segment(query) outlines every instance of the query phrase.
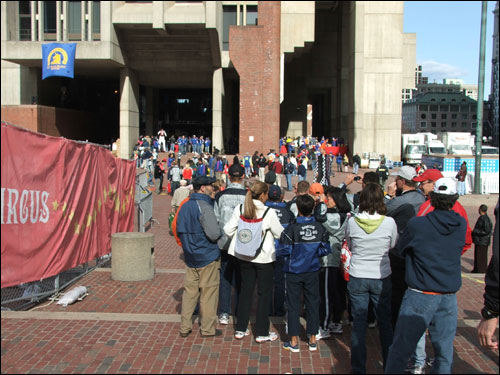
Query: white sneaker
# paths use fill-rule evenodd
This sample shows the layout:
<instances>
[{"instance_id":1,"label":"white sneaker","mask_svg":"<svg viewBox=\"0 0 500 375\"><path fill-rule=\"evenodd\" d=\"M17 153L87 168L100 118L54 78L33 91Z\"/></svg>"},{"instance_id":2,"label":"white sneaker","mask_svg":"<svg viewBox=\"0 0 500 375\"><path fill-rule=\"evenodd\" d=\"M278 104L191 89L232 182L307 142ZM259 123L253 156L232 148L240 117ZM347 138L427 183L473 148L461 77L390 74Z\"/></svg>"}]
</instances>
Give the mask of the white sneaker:
<instances>
[{"instance_id":1,"label":"white sneaker","mask_svg":"<svg viewBox=\"0 0 500 375\"><path fill-rule=\"evenodd\" d=\"M219 315L219 324L228 325L229 323L229 314L225 313L223 313Z\"/></svg>"},{"instance_id":2,"label":"white sneaker","mask_svg":"<svg viewBox=\"0 0 500 375\"><path fill-rule=\"evenodd\" d=\"M269 335L267 336L257 336L256 338L256 342L258 343L262 343L268 341L274 341L278 339L278 334L277 336L276 332L269 332Z\"/></svg>"},{"instance_id":3,"label":"white sneaker","mask_svg":"<svg viewBox=\"0 0 500 375\"><path fill-rule=\"evenodd\" d=\"M235 333L234 338L240 340L244 338L245 337L250 335L250 330L248 329L247 328L245 332L241 331L235 331Z\"/></svg>"},{"instance_id":4,"label":"white sneaker","mask_svg":"<svg viewBox=\"0 0 500 375\"><path fill-rule=\"evenodd\" d=\"M368 328L371 328L372 329L377 327L377 323L376 321L368 324Z\"/></svg>"},{"instance_id":5,"label":"white sneaker","mask_svg":"<svg viewBox=\"0 0 500 375\"><path fill-rule=\"evenodd\" d=\"M324 330L320 328L319 327L319 332L320 333L316 334L316 340L318 340L325 339L330 337L330 333L329 330Z\"/></svg>"},{"instance_id":6,"label":"white sneaker","mask_svg":"<svg viewBox=\"0 0 500 375\"><path fill-rule=\"evenodd\" d=\"M343 329L342 324L338 323L331 323L329 326L329 330L331 334L341 334L343 333Z\"/></svg>"}]
</instances>

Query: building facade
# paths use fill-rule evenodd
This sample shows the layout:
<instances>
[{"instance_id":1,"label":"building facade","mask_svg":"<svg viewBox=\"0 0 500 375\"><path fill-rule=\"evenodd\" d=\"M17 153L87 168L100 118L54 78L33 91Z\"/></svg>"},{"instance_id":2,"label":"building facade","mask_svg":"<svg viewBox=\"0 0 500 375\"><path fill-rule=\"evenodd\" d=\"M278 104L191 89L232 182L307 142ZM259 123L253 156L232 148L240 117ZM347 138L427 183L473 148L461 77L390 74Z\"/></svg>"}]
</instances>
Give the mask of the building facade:
<instances>
[{"instance_id":1,"label":"building facade","mask_svg":"<svg viewBox=\"0 0 500 375\"><path fill-rule=\"evenodd\" d=\"M403 2L271 1L111 1L1 1L2 119L51 134L105 143L120 137L120 156L128 158L140 134L153 135L162 127L170 134L193 134L211 136L215 147L228 153L276 150L279 136L311 135L344 138L352 152L380 152L394 160L400 159L401 107L400 92L414 86L416 34L403 34ZM74 79L55 77L41 80L41 45L51 41L77 43Z\"/></svg>"}]
</instances>

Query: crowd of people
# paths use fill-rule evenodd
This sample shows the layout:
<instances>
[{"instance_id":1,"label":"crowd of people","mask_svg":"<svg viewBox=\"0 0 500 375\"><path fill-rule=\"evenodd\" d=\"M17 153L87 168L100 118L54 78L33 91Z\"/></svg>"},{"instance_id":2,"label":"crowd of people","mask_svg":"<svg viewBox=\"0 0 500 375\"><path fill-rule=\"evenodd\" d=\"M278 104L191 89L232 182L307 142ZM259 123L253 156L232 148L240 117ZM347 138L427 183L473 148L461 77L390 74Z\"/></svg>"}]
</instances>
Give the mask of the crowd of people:
<instances>
[{"instance_id":1,"label":"crowd of people","mask_svg":"<svg viewBox=\"0 0 500 375\"><path fill-rule=\"evenodd\" d=\"M285 316L289 339L282 344L285 351L300 352L300 317L303 313L306 319L307 349L317 351L317 342L334 334L343 334L343 324L351 324L351 364L353 373L366 373L366 329L378 326L384 369L388 373L421 373L429 363L425 350L425 334L427 330L434 348L433 373L451 372L457 317L456 293L461 287L460 256L475 243L478 260L474 272L484 272L492 229L485 207L480 208L481 217L472 232L465 210L458 201L457 181L443 176L439 170L404 166L399 171L394 182L386 185L388 171L365 172L362 178L353 173L346 174L344 183L337 187L330 185L332 163L337 161L323 149L313 150L315 161L309 149L297 142L298 149L276 152L236 155L231 163L222 155L194 154L182 169L174 152L165 161L173 190L174 234L183 249L186 262L180 336L187 337L192 331L192 316L199 307L202 337L221 336L216 324L229 325L232 315L235 320L234 340L241 340L250 335L249 320L255 287L257 291L255 341L261 343L278 340L278 334L270 329L269 315ZM299 177L293 200L284 202L285 190L292 190L291 177L295 174ZM351 194L348 187L355 182L361 184L362 192ZM498 316L498 290L496 306L490 303L488 311ZM307 171L312 169L314 176L312 185L306 179ZM489 272L498 278L498 269L490 267ZM443 251L435 253L436 244ZM285 174L286 186L280 180Z\"/></svg>"}]
</instances>

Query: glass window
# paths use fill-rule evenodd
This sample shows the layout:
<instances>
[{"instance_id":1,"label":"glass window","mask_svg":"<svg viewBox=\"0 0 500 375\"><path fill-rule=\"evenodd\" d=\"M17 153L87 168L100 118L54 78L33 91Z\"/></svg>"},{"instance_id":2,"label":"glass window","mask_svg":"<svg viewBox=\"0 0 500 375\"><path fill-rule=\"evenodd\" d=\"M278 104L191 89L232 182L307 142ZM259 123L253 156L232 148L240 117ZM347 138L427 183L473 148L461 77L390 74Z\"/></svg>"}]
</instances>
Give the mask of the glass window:
<instances>
[{"instance_id":1,"label":"glass window","mask_svg":"<svg viewBox=\"0 0 500 375\"><path fill-rule=\"evenodd\" d=\"M430 105L430 111L438 111L438 106L436 105Z\"/></svg>"},{"instance_id":2,"label":"glass window","mask_svg":"<svg viewBox=\"0 0 500 375\"><path fill-rule=\"evenodd\" d=\"M452 128L456 128L457 126L457 122L452 122L451 125Z\"/></svg>"},{"instance_id":3,"label":"glass window","mask_svg":"<svg viewBox=\"0 0 500 375\"><path fill-rule=\"evenodd\" d=\"M434 119L438 118L437 117L437 114L433 113L432 115L431 113L431 118Z\"/></svg>"},{"instance_id":4,"label":"glass window","mask_svg":"<svg viewBox=\"0 0 500 375\"><path fill-rule=\"evenodd\" d=\"M19 24L20 22L19 29L19 41L31 41L31 1L19 1Z\"/></svg>"},{"instance_id":5,"label":"glass window","mask_svg":"<svg viewBox=\"0 0 500 375\"><path fill-rule=\"evenodd\" d=\"M441 122L441 128L445 128L447 124L447 122Z\"/></svg>"},{"instance_id":6,"label":"glass window","mask_svg":"<svg viewBox=\"0 0 500 375\"><path fill-rule=\"evenodd\" d=\"M441 105L440 107L440 111L448 112L449 108L449 106L447 105Z\"/></svg>"},{"instance_id":7,"label":"glass window","mask_svg":"<svg viewBox=\"0 0 500 375\"><path fill-rule=\"evenodd\" d=\"M458 117L456 113L453 113L451 116L452 119L457 119L457 117Z\"/></svg>"},{"instance_id":8,"label":"glass window","mask_svg":"<svg viewBox=\"0 0 500 375\"><path fill-rule=\"evenodd\" d=\"M450 111L453 112L458 112L459 110L459 106L457 105L451 105L450 107Z\"/></svg>"},{"instance_id":9,"label":"glass window","mask_svg":"<svg viewBox=\"0 0 500 375\"><path fill-rule=\"evenodd\" d=\"M428 105L419 105L419 110L422 111L428 111Z\"/></svg>"},{"instance_id":10,"label":"glass window","mask_svg":"<svg viewBox=\"0 0 500 375\"><path fill-rule=\"evenodd\" d=\"M92 19L93 17L92 24L92 32L93 34L92 39L95 40L100 40L100 2L98 1L93 1L92 4Z\"/></svg>"},{"instance_id":11,"label":"glass window","mask_svg":"<svg viewBox=\"0 0 500 375\"><path fill-rule=\"evenodd\" d=\"M464 113L462 113L462 119L467 120L468 118L468 114Z\"/></svg>"},{"instance_id":12,"label":"glass window","mask_svg":"<svg viewBox=\"0 0 500 375\"><path fill-rule=\"evenodd\" d=\"M247 6L247 19L246 24L249 25L258 25L258 7L256 6Z\"/></svg>"},{"instance_id":13,"label":"glass window","mask_svg":"<svg viewBox=\"0 0 500 375\"><path fill-rule=\"evenodd\" d=\"M447 114L441 114L441 119L447 119Z\"/></svg>"},{"instance_id":14,"label":"glass window","mask_svg":"<svg viewBox=\"0 0 500 375\"><path fill-rule=\"evenodd\" d=\"M56 1L44 1L44 40L49 41L56 41Z\"/></svg>"},{"instance_id":15,"label":"glass window","mask_svg":"<svg viewBox=\"0 0 500 375\"><path fill-rule=\"evenodd\" d=\"M462 122L462 128L466 128L467 126L467 122Z\"/></svg>"},{"instance_id":16,"label":"glass window","mask_svg":"<svg viewBox=\"0 0 500 375\"><path fill-rule=\"evenodd\" d=\"M223 50L228 52L229 48L229 26L238 24L237 23L237 10L236 6L230 5L232 6L223 6Z\"/></svg>"},{"instance_id":17,"label":"glass window","mask_svg":"<svg viewBox=\"0 0 500 375\"><path fill-rule=\"evenodd\" d=\"M435 122L431 122L431 126L432 128L436 128L437 127L437 123Z\"/></svg>"},{"instance_id":18,"label":"glass window","mask_svg":"<svg viewBox=\"0 0 500 375\"><path fill-rule=\"evenodd\" d=\"M472 115L472 120L477 120L477 115L475 114Z\"/></svg>"},{"instance_id":19,"label":"glass window","mask_svg":"<svg viewBox=\"0 0 500 375\"><path fill-rule=\"evenodd\" d=\"M69 1L68 8L68 34L69 40L81 40L81 31L82 27L81 20L81 1Z\"/></svg>"},{"instance_id":20,"label":"glass window","mask_svg":"<svg viewBox=\"0 0 500 375\"><path fill-rule=\"evenodd\" d=\"M426 114L424 113L422 113L421 116L422 119L426 119Z\"/></svg>"},{"instance_id":21,"label":"glass window","mask_svg":"<svg viewBox=\"0 0 500 375\"><path fill-rule=\"evenodd\" d=\"M468 113L469 111L469 106L467 105L460 105L460 112Z\"/></svg>"},{"instance_id":22,"label":"glass window","mask_svg":"<svg viewBox=\"0 0 500 375\"><path fill-rule=\"evenodd\" d=\"M420 127L422 128L426 128L427 126L427 122L425 121L421 121L420 123Z\"/></svg>"}]
</instances>

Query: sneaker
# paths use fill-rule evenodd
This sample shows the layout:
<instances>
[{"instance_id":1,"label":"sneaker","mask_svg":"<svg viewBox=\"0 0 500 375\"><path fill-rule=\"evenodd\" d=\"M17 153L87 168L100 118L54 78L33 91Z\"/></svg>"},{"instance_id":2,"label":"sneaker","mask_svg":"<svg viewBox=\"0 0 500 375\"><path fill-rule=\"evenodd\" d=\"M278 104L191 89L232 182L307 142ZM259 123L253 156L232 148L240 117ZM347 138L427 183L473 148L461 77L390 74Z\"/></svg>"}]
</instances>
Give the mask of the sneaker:
<instances>
[{"instance_id":1,"label":"sneaker","mask_svg":"<svg viewBox=\"0 0 500 375\"><path fill-rule=\"evenodd\" d=\"M405 373L414 374L425 374L425 366L421 366L412 364L408 366L407 366L405 370Z\"/></svg>"},{"instance_id":2,"label":"sneaker","mask_svg":"<svg viewBox=\"0 0 500 375\"><path fill-rule=\"evenodd\" d=\"M325 339L330 337L330 334L329 330L325 330L320 328L318 334L316 334L316 340L318 340Z\"/></svg>"},{"instance_id":3,"label":"sneaker","mask_svg":"<svg viewBox=\"0 0 500 375\"><path fill-rule=\"evenodd\" d=\"M229 323L229 314L225 313L223 313L219 315L219 324L226 325L230 324Z\"/></svg>"},{"instance_id":4,"label":"sneaker","mask_svg":"<svg viewBox=\"0 0 500 375\"><path fill-rule=\"evenodd\" d=\"M331 323L329 326L329 332L332 334L341 334L343 333L343 329L342 324L338 323Z\"/></svg>"},{"instance_id":5,"label":"sneaker","mask_svg":"<svg viewBox=\"0 0 500 375\"><path fill-rule=\"evenodd\" d=\"M285 342L283 346L283 349L288 350L292 352L296 353L300 352L300 349L298 344L294 346L291 345L291 342Z\"/></svg>"},{"instance_id":6,"label":"sneaker","mask_svg":"<svg viewBox=\"0 0 500 375\"><path fill-rule=\"evenodd\" d=\"M377 327L377 323L376 321L374 322L368 323L368 328L371 328L372 329Z\"/></svg>"},{"instance_id":7,"label":"sneaker","mask_svg":"<svg viewBox=\"0 0 500 375\"><path fill-rule=\"evenodd\" d=\"M274 341L278 339L278 334L277 336L276 332L269 332L269 335L267 336L258 336L256 337L256 341L257 343L261 343L269 341Z\"/></svg>"},{"instance_id":8,"label":"sneaker","mask_svg":"<svg viewBox=\"0 0 500 375\"><path fill-rule=\"evenodd\" d=\"M240 340L244 338L245 337L250 335L250 331L247 328L245 332L241 331L235 331L234 338Z\"/></svg>"},{"instance_id":9,"label":"sneaker","mask_svg":"<svg viewBox=\"0 0 500 375\"><path fill-rule=\"evenodd\" d=\"M314 343L308 342L308 345L309 351L317 351L317 343Z\"/></svg>"}]
</instances>

